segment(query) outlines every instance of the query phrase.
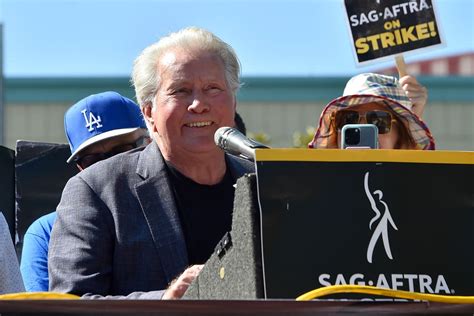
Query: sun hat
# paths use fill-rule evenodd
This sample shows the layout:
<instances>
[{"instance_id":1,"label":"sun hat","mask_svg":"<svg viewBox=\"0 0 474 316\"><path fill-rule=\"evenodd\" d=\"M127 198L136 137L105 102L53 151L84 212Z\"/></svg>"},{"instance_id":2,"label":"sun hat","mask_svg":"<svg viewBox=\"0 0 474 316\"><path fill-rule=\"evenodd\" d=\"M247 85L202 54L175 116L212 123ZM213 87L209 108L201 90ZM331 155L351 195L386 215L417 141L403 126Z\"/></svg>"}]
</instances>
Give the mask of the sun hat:
<instances>
[{"instance_id":1,"label":"sun hat","mask_svg":"<svg viewBox=\"0 0 474 316\"><path fill-rule=\"evenodd\" d=\"M118 136L132 133L140 129L146 130L146 125L143 119L139 106L134 102L116 92L110 91L91 95L79 101L68 109L64 117L64 124L66 136L69 143L72 155L67 159L68 164L83 150L89 146L103 140Z\"/></svg>"},{"instance_id":2,"label":"sun hat","mask_svg":"<svg viewBox=\"0 0 474 316\"><path fill-rule=\"evenodd\" d=\"M389 107L394 111L396 115L408 124L408 129L416 144L417 149L428 150L435 150L435 144L434 139L428 127L416 114L411 111L413 105L399 84L397 78L389 76L372 73L364 73L351 78L347 83L342 96L331 101L323 110L320 117L318 128L313 139L308 145L309 148L328 148L330 137L333 132L331 125L331 117L332 113L345 108L374 102L381 103Z\"/></svg>"}]
</instances>

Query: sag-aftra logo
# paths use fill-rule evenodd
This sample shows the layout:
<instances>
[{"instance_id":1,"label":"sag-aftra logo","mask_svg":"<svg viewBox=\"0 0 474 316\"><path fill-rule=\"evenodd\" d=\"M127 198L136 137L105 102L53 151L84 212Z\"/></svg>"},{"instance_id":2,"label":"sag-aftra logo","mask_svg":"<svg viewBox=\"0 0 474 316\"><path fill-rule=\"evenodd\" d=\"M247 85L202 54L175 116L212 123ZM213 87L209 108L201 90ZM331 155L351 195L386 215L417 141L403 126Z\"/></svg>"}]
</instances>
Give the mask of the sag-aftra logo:
<instances>
[{"instance_id":1,"label":"sag-aftra logo","mask_svg":"<svg viewBox=\"0 0 474 316\"><path fill-rule=\"evenodd\" d=\"M318 276L318 282L320 286L341 285L367 285L398 290L402 289L407 291L436 294L453 294L456 292L449 287L445 277L443 275L431 276L427 274L398 273L386 274L382 273L368 277L362 273L344 274L345 273L333 274L323 273ZM363 177L362 182L367 200L367 210L374 214L367 226L372 233L367 245L366 258L368 263L372 264L378 260L374 256L374 251L375 247L383 247L387 258L394 261L398 259L393 256L390 245L390 239L396 238L398 234L402 233L402 228L397 227L396 222L396 209L393 217L390 211L389 202L384 198L384 194L381 188L372 188L370 184L370 175L367 171Z\"/></svg>"},{"instance_id":2,"label":"sag-aftra logo","mask_svg":"<svg viewBox=\"0 0 474 316\"><path fill-rule=\"evenodd\" d=\"M383 192L380 190L375 190L371 194L368 181L369 179L369 172L366 172L364 179L364 189L368 199L370 203L371 208L375 214L369 223L369 229L372 229L372 225L378 220L379 220L374 230L368 246L367 253L367 262L372 263L373 252L376 244L380 239L383 244L386 253L389 259L393 259L390 247L388 227L390 223L390 225L393 229L398 230L397 226L396 226L390 213L389 208L387 204L383 199ZM379 209L378 209L376 201L374 197L378 198L378 202L384 206L383 213L382 217Z\"/></svg>"}]
</instances>

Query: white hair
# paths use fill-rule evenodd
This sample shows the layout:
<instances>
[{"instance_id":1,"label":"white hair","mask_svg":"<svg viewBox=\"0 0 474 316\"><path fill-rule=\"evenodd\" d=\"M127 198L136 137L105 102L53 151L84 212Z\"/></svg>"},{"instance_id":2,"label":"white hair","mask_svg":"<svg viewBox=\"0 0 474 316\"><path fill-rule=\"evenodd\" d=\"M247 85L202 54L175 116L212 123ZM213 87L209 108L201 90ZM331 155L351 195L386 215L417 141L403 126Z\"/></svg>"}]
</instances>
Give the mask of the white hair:
<instances>
[{"instance_id":1,"label":"white hair","mask_svg":"<svg viewBox=\"0 0 474 316\"><path fill-rule=\"evenodd\" d=\"M132 83L135 88L136 99L141 108L152 105L160 83L160 79L157 66L161 56L171 49L178 47L186 49L193 49L209 51L214 53L220 57L224 64L226 81L234 96L240 87L240 64L236 54L232 47L210 32L201 28L193 27L189 27L162 38L157 42L145 48L139 56L135 59L132 76Z\"/></svg>"}]
</instances>

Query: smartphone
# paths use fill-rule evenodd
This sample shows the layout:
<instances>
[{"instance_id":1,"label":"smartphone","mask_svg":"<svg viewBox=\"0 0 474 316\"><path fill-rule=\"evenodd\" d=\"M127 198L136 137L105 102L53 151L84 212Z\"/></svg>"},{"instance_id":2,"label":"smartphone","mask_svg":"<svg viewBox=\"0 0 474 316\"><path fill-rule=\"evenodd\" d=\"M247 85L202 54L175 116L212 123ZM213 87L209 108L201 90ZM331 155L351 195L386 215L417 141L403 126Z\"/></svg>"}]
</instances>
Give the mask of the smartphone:
<instances>
[{"instance_id":1,"label":"smartphone","mask_svg":"<svg viewBox=\"0 0 474 316\"><path fill-rule=\"evenodd\" d=\"M341 149L378 149L378 129L376 125L370 124L348 124L343 126L341 133Z\"/></svg>"}]
</instances>

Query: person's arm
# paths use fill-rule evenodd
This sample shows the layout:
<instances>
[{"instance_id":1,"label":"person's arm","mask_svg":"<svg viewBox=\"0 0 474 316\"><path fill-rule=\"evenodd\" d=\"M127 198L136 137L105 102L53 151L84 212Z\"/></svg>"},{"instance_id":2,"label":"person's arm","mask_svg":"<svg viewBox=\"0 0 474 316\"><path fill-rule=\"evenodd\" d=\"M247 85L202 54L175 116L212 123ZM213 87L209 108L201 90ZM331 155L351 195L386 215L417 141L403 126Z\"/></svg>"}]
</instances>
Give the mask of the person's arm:
<instances>
[{"instance_id":1,"label":"person's arm","mask_svg":"<svg viewBox=\"0 0 474 316\"><path fill-rule=\"evenodd\" d=\"M170 286L165 290L160 291L142 292L135 292L130 294L126 296L110 296L112 295L105 296L90 294L88 293L82 296L82 298L87 299L152 299L173 300L180 299L194 280L198 275L204 266L205 265L193 265L185 270L181 275L171 282Z\"/></svg>"},{"instance_id":2,"label":"person's arm","mask_svg":"<svg viewBox=\"0 0 474 316\"><path fill-rule=\"evenodd\" d=\"M103 202L82 178L75 176L69 180L64 189L57 211L57 219L53 228L51 236L49 254L49 272L50 280L49 287L50 291L75 294L90 299L161 299L164 291L159 289L149 292L134 292L124 296L115 296L109 295L112 282L113 256L115 235L113 220L111 213Z\"/></svg>"},{"instance_id":3,"label":"person's arm","mask_svg":"<svg viewBox=\"0 0 474 316\"><path fill-rule=\"evenodd\" d=\"M0 212L0 294L23 292L24 288L23 281L20 272L18 261L10 233L8 225L1 211Z\"/></svg>"},{"instance_id":4,"label":"person's arm","mask_svg":"<svg viewBox=\"0 0 474 316\"><path fill-rule=\"evenodd\" d=\"M20 268L26 291L31 292L37 292L48 291L48 265L47 261L48 251L48 240L36 233L35 229L40 226L38 221L35 221L28 229L24 236Z\"/></svg>"},{"instance_id":5,"label":"person's arm","mask_svg":"<svg viewBox=\"0 0 474 316\"><path fill-rule=\"evenodd\" d=\"M399 79L399 83L402 88L412 103L413 105L412 111L421 118L422 118L427 101L428 95L427 88L422 85L417 81L415 77L407 75Z\"/></svg>"},{"instance_id":6,"label":"person's arm","mask_svg":"<svg viewBox=\"0 0 474 316\"><path fill-rule=\"evenodd\" d=\"M122 299L135 300L139 299L142 300L156 300L165 299L163 298L162 298L165 291L166 290L156 290L158 291L140 292L133 292L128 295L124 296L120 295L103 295L87 293L81 296L81 299L102 299L107 300L111 299L113 300L117 299L124 300Z\"/></svg>"}]
</instances>

